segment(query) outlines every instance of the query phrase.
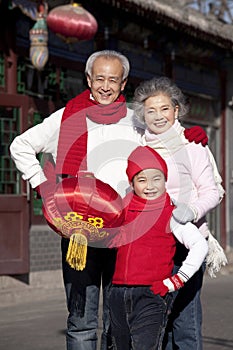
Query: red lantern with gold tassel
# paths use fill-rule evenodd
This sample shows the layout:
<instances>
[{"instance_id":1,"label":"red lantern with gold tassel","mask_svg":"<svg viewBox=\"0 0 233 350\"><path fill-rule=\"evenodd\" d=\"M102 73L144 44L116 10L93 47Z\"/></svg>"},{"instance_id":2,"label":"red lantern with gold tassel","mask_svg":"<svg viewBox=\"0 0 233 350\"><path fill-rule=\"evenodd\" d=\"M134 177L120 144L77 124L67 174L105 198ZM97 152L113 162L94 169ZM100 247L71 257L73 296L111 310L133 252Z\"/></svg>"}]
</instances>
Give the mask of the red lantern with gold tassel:
<instances>
[{"instance_id":1,"label":"red lantern with gold tassel","mask_svg":"<svg viewBox=\"0 0 233 350\"><path fill-rule=\"evenodd\" d=\"M65 237L70 239L69 246L66 259L70 266L77 270L83 270L86 264L87 246L92 245L96 247L101 247L105 246L101 242L105 241L109 235L115 233L122 223L124 218L124 212L122 200L116 191L109 185L95 178L92 173L84 172L77 177L63 179L60 183L52 185L49 195L42 193L45 217L48 223L56 232Z\"/></svg>"},{"instance_id":2,"label":"red lantern with gold tassel","mask_svg":"<svg viewBox=\"0 0 233 350\"><path fill-rule=\"evenodd\" d=\"M57 34L63 38L67 41L74 39L79 40L89 40L93 38L97 30L98 26L96 19L86 10L80 4L76 3L66 5L58 6L50 11L47 17L47 22L49 29Z\"/></svg>"}]
</instances>

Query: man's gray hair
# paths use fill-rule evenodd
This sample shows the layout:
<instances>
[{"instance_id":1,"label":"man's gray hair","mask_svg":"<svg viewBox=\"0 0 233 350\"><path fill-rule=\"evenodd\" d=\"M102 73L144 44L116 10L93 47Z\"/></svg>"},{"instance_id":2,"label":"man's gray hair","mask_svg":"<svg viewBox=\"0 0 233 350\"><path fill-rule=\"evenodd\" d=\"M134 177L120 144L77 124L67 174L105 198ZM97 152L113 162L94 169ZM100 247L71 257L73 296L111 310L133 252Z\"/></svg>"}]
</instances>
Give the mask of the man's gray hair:
<instances>
[{"instance_id":1,"label":"man's gray hair","mask_svg":"<svg viewBox=\"0 0 233 350\"><path fill-rule=\"evenodd\" d=\"M117 59L121 62L123 69L123 81L127 78L129 74L130 66L129 62L126 56L125 56L119 52L112 50L101 50L103 51L98 51L89 56L89 57L87 60L85 70L85 74L91 77L92 73L92 70L94 62L98 57L103 57L109 59Z\"/></svg>"}]
</instances>

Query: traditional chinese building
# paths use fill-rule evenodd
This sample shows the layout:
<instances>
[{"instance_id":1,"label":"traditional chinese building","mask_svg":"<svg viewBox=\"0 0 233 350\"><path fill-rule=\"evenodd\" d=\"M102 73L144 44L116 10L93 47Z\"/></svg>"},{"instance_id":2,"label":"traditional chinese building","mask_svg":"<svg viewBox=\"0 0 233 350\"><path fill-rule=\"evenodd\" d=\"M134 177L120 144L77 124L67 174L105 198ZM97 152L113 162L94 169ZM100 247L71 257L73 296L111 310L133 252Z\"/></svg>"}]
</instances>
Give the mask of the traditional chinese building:
<instances>
[{"instance_id":1,"label":"traditional chinese building","mask_svg":"<svg viewBox=\"0 0 233 350\"><path fill-rule=\"evenodd\" d=\"M69 2L57 0L51 0L39 4L32 0L0 0L0 147L0 274L27 274L31 271L51 270L60 268L60 238L48 228L42 215L41 202L35 199L33 191L21 178L10 158L8 147L14 137L31 126L41 121L53 111L62 106L71 98L86 88L84 70L86 58L94 51L107 48L120 51L130 59L131 71L126 90L126 97L129 102L134 90L140 81L156 76L165 75L173 79L182 90L191 98L191 113L183 122L185 126L200 125L206 130L209 138L209 145L216 158L226 191L226 195L220 206L209 214L210 228L226 250L233 246L233 220L230 215L233 205L231 200L233 193L233 160L231 131L233 127L232 95L233 85L232 80L233 26L220 21L210 14L203 15L196 10L184 6L185 1L162 0L102 0L82 1L82 5L95 19L98 24L98 28L93 38L86 40L62 35L48 28L46 19L51 10ZM33 39L35 44L41 44L40 51L33 55ZM42 5L44 22L37 21ZM35 34L32 41L32 28Z\"/></svg>"}]
</instances>

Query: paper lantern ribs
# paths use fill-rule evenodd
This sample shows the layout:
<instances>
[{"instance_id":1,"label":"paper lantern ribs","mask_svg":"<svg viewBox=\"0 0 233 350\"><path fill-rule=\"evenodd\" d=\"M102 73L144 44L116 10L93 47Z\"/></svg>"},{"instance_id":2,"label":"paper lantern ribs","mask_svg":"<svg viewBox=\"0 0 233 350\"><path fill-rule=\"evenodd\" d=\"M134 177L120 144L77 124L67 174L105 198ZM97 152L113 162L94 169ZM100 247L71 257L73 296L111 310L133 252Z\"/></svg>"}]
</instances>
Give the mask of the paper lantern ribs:
<instances>
[{"instance_id":1,"label":"paper lantern ribs","mask_svg":"<svg viewBox=\"0 0 233 350\"><path fill-rule=\"evenodd\" d=\"M79 4L75 3L72 4L64 5L56 7L50 11L47 17L47 22L49 29L57 34L67 41L74 39L79 40L89 40L93 38L97 30L98 26L96 19L86 10Z\"/></svg>"},{"instance_id":2,"label":"paper lantern ribs","mask_svg":"<svg viewBox=\"0 0 233 350\"><path fill-rule=\"evenodd\" d=\"M83 270L86 264L87 248L88 244L92 244L95 246L102 246L98 242L104 241L109 235L114 233L122 224L124 217L124 212L122 199L112 187L87 173L85 173L73 178L68 178L64 179L59 183L54 186L54 190L47 196L43 196L43 209L44 215L49 225L59 234L70 239L69 246L66 258L71 267L77 270Z\"/></svg>"}]
</instances>

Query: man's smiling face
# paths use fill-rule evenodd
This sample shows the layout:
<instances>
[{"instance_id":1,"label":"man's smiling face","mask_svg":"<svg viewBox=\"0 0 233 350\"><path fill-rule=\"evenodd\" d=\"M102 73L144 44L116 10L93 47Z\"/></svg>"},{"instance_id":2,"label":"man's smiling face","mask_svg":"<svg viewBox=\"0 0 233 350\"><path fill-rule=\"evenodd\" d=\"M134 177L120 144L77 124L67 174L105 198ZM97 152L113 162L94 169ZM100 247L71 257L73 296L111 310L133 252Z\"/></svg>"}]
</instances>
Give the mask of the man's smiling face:
<instances>
[{"instance_id":1,"label":"man's smiling face","mask_svg":"<svg viewBox=\"0 0 233 350\"><path fill-rule=\"evenodd\" d=\"M106 105L113 103L124 89L126 81L121 80L123 79L123 68L121 63L119 59L115 58L102 57L98 57L94 62L92 70L92 76L87 76L88 85L90 88L93 96L96 101L101 104Z\"/></svg>"}]
</instances>

